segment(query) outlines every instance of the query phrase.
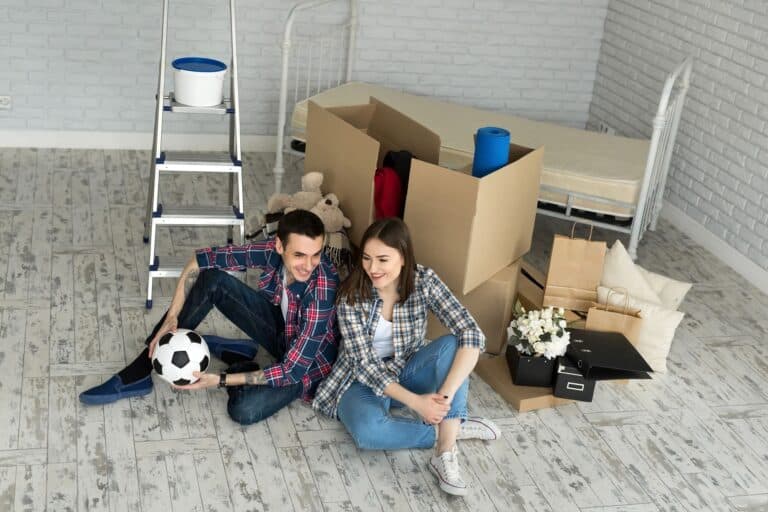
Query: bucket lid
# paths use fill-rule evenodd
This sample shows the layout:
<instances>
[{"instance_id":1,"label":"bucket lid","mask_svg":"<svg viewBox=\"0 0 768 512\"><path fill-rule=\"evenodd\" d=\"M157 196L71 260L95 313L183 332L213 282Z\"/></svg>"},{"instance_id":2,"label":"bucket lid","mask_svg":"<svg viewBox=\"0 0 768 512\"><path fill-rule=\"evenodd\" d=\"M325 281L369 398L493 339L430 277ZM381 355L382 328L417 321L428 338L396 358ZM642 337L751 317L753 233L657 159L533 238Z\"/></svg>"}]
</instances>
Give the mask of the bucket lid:
<instances>
[{"instance_id":1,"label":"bucket lid","mask_svg":"<svg viewBox=\"0 0 768 512\"><path fill-rule=\"evenodd\" d=\"M209 72L218 72L226 70L227 68L226 64L217 60L203 57L184 57L173 60L172 64L173 68L181 70L206 73Z\"/></svg>"}]
</instances>

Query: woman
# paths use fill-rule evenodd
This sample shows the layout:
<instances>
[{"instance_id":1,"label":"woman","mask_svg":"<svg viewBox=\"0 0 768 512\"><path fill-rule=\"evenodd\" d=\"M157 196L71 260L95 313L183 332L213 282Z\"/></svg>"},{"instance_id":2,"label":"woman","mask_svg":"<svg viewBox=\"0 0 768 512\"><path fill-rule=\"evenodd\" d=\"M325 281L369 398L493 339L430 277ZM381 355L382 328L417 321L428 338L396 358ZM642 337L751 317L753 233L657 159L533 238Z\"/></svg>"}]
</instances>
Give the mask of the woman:
<instances>
[{"instance_id":1,"label":"woman","mask_svg":"<svg viewBox=\"0 0 768 512\"><path fill-rule=\"evenodd\" d=\"M457 459L456 440L474 438L492 440L499 436L498 427L483 418L467 418L468 378L484 346L485 339L476 322L432 270L415 264L412 246L407 226L399 218L385 218L375 222L365 232L361 243L362 251L350 276L340 287L337 296L337 319L342 336L341 351L329 377L320 384L313 407L330 416L340 418L360 449L383 449L436 448L429 465L444 492L465 496L467 487L461 476ZM452 334L425 343L427 315L431 310ZM423 421L390 415L390 408L406 405L418 413Z\"/></svg>"}]
</instances>

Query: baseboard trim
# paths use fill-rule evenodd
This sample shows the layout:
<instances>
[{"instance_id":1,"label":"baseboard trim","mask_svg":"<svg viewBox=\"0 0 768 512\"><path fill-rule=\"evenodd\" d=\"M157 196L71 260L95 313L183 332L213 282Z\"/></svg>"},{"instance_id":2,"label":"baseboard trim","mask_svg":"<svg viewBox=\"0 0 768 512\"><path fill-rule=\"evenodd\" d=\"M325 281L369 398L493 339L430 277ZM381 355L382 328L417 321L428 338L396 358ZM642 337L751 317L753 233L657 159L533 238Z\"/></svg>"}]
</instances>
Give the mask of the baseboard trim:
<instances>
[{"instance_id":1,"label":"baseboard trim","mask_svg":"<svg viewBox=\"0 0 768 512\"><path fill-rule=\"evenodd\" d=\"M152 133L120 132L55 131L24 130L0 130L0 147L68 148L75 149L139 149L150 150L152 146ZM186 134L171 133L163 135L163 149L176 150L188 150L192 148L202 151L218 150L228 147L228 134ZM275 151L275 136L248 135L240 137L243 151Z\"/></svg>"},{"instance_id":2,"label":"baseboard trim","mask_svg":"<svg viewBox=\"0 0 768 512\"><path fill-rule=\"evenodd\" d=\"M704 227L675 206L665 202L662 210L661 216L670 222L715 256L758 288L764 293L768 294L768 271L760 267Z\"/></svg>"}]
</instances>

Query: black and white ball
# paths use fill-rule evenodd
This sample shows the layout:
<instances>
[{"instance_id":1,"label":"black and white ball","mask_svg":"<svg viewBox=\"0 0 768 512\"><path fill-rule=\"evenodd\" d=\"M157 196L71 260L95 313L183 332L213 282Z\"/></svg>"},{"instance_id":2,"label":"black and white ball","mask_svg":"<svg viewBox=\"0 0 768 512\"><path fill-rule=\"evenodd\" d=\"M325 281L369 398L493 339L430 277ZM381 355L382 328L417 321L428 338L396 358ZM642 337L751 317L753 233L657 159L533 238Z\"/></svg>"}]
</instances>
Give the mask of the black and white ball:
<instances>
[{"instance_id":1,"label":"black and white ball","mask_svg":"<svg viewBox=\"0 0 768 512\"><path fill-rule=\"evenodd\" d=\"M152 364L155 371L159 376L168 382L179 386L197 382L197 378L192 375L194 371L205 372L210 363L210 354L209 349L204 339L194 331L179 328L175 333L168 333L161 337L155 349L152 360Z\"/></svg>"}]
</instances>

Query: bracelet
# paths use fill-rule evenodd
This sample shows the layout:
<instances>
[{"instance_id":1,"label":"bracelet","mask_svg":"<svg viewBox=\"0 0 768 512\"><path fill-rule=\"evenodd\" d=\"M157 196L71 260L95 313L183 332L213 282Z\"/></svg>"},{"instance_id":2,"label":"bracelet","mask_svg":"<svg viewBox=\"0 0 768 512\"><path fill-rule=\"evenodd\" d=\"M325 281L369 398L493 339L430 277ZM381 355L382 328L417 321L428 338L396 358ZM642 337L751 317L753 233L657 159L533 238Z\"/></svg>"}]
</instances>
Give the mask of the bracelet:
<instances>
[{"instance_id":1,"label":"bracelet","mask_svg":"<svg viewBox=\"0 0 768 512\"><path fill-rule=\"evenodd\" d=\"M218 386L219 388L223 388L226 387L226 379L227 373L225 372L221 372L220 375Z\"/></svg>"}]
</instances>

